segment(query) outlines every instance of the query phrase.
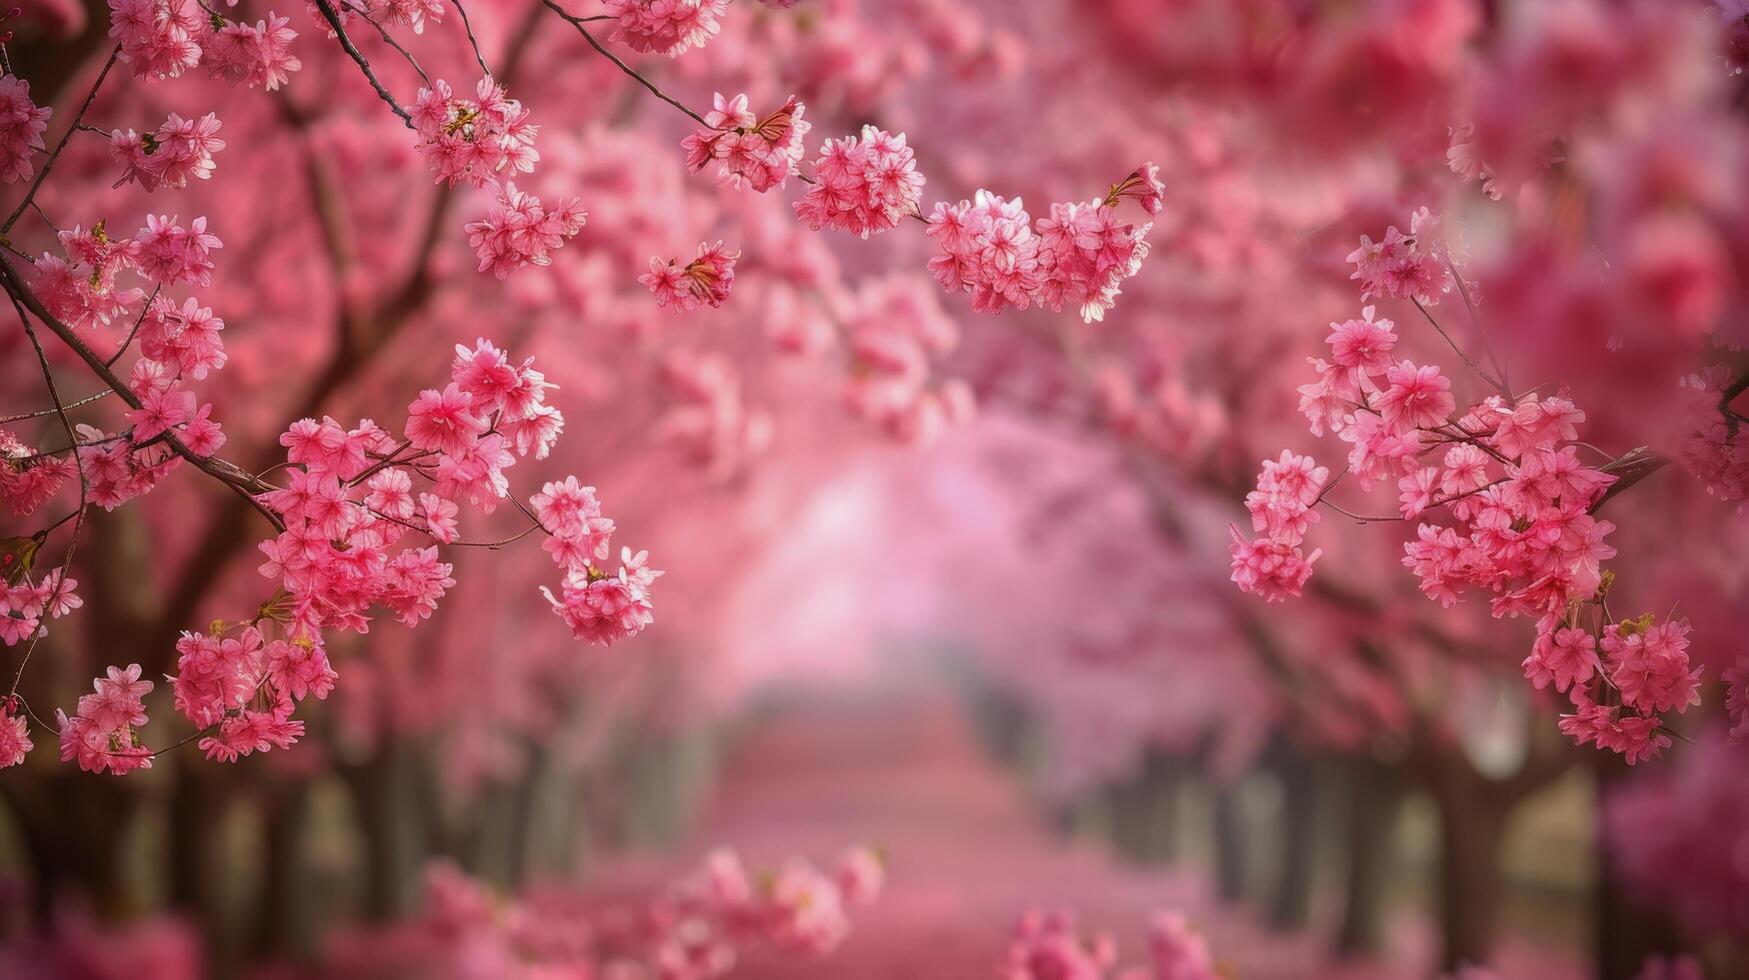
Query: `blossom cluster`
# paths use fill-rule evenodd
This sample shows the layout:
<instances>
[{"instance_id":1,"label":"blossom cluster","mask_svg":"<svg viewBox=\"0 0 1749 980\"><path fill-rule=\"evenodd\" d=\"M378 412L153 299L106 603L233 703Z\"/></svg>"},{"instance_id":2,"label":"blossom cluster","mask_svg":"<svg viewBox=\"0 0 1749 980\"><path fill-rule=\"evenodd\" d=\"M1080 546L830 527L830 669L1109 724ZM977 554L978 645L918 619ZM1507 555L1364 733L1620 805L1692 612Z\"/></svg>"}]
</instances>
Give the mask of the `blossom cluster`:
<instances>
[{"instance_id":1,"label":"blossom cluster","mask_svg":"<svg viewBox=\"0 0 1749 980\"><path fill-rule=\"evenodd\" d=\"M638 51L677 56L692 48L701 48L721 31L720 19L726 11L728 0L605 0L608 13L618 19L618 27L613 38Z\"/></svg>"},{"instance_id":2,"label":"blossom cluster","mask_svg":"<svg viewBox=\"0 0 1749 980\"><path fill-rule=\"evenodd\" d=\"M794 206L797 215L810 229L837 228L864 237L896 227L903 218L919 215L918 202L925 179L916 171L914 154L902 133L896 136L873 126L865 126L859 136L826 141L814 165L816 182Z\"/></svg>"},{"instance_id":3,"label":"blossom cluster","mask_svg":"<svg viewBox=\"0 0 1749 980\"><path fill-rule=\"evenodd\" d=\"M888 435L904 443L925 444L934 441L948 426L967 423L975 413L975 399L970 386L958 379L935 379L931 361L949 355L959 344L959 330L925 286L911 278L889 278L872 281L848 302L844 320L853 362L846 398L852 413L876 424Z\"/></svg>"},{"instance_id":4,"label":"blossom cluster","mask_svg":"<svg viewBox=\"0 0 1749 980\"><path fill-rule=\"evenodd\" d=\"M1004 960L996 973L1004 980L1215 980L1220 976L1205 939L1178 912L1157 913L1150 923L1148 934L1150 965L1120 967L1116 943L1107 933L1083 934L1078 930L1074 914L1069 911L1044 912L1032 909L1021 916Z\"/></svg>"},{"instance_id":5,"label":"blossom cluster","mask_svg":"<svg viewBox=\"0 0 1749 980\"><path fill-rule=\"evenodd\" d=\"M161 187L178 188L185 187L189 179L210 179L216 167L212 154L225 149L225 141L215 135L222 126L216 114L208 113L198 119L187 119L172 111L155 131L142 135L129 128L125 133L117 129L111 133L111 154L124 168L117 186L136 180L146 191L154 191Z\"/></svg>"},{"instance_id":6,"label":"blossom cluster","mask_svg":"<svg viewBox=\"0 0 1749 980\"><path fill-rule=\"evenodd\" d=\"M1672 742L1663 729L1661 713L1683 711L1699 702L1699 667L1691 670L1688 652L1690 627L1686 617L1659 623L1651 614L1605 625L1599 638L1552 615L1541 622L1535 647L1523 664L1526 674L1539 689L1552 681L1557 691L1568 691L1575 712L1561 717L1560 730L1576 741L1623 754L1629 764L1656 757Z\"/></svg>"},{"instance_id":7,"label":"blossom cluster","mask_svg":"<svg viewBox=\"0 0 1749 980\"><path fill-rule=\"evenodd\" d=\"M1425 595L1449 608L1470 588L1488 594L1495 617L1536 617L1538 638L1522 667L1533 685L1567 693L1575 708L1559 725L1575 741L1621 752L1630 763L1654 756L1670 741L1662 732L1662 714L1697 703L1698 671L1689 671L1687 621L1613 620L1604 599L1612 580L1602 564L1616 554L1607 541L1615 525L1594 515L1619 475L1580 458L1579 428L1587 416L1565 394L1493 394L1461 410L1440 368L1397 358L1395 325L1366 306L1359 318L1330 325L1328 359L1311 358L1318 379L1299 388L1300 406L1314 435L1333 434L1350 445L1345 472L1364 490L1395 485L1401 520L1418 522L1415 537L1405 543L1402 564L1416 576ZM1300 544L1334 482L1308 457L1286 452L1266 464L1246 504L1259 537L1252 542L1233 528L1233 579L1240 588L1272 600L1301 593L1318 553L1303 557ZM1423 210L1414 217L1411 237L1390 229L1379 245L1367 241L1351 256L1364 296L1396 296L1431 305L1444 290L1462 285L1432 236L1438 221ZM1719 395L1704 391L1717 413Z\"/></svg>"},{"instance_id":8,"label":"blossom cluster","mask_svg":"<svg viewBox=\"0 0 1749 980\"><path fill-rule=\"evenodd\" d=\"M849 934L851 910L877 900L885 878L884 860L872 848L849 848L830 872L803 858L790 858L774 868L750 872L732 850L718 848L695 870L645 902L603 908L569 892L543 890L519 899L497 895L449 864L433 864L426 872L424 909L416 919L381 934L355 937L347 951L377 967L394 962L411 975L440 975L464 949L472 976L524 976L530 971L570 976L659 977L669 980L711 980L731 972L743 948L758 943L807 957L832 953Z\"/></svg>"},{"instance_id":9,"label":"blossom cluster","mask_svg":"<svg viewBox=\"0 0 1749 980\"><path fill-rule=\"evenodd\" d=\"M32 581L27 557L19 554L14 543L22 539L7 539L8 550L0 559L0 571L8 582L16 577L14 584L0 586L0 643L12 646L38 636L43 628L43 618L61 618L84 604L76 592L78 582L66 574L65 568L59 567L48 570ZM8 764L0 755L0 768Z\"/></svg>"},{"instance_id":10,"label":"blossom cluster","mask_svg":"<svg viewBox=\"0 0 1749 980\"><path fill-rule=\"evenodd\" d=\"M155 688L152 681L142 679L141 665L131 664L127 668L109 667L106 676L94 680L93 693L79 698L75 715L70 718L58 709L55 716L60 730L61 761L76 761L82 770L95 773L105 771L118 775L151 767L153 754L140 740L138 728L148 721L142 699Z\"/></svg>"},{"instance_id":11,"label":"blossom cluster","mask_svg":"<svg viewBox=\"0 0 1749 980\"><path fill-rule=\"evenodd\" d=\"M216 14L208 14L196 0L110 0L111 24L108 34L118 45L120 59L131 66L137 79L175 79L204 62L213 78L273 91L285 82L290 73L300 70L302 63L288 52L297 34L288 27L289 19L270 12L267 18L252 25L232 22Z\"/></svg>"},{"instance_id":12,"label":"blossom cluster","mask_svg":"<svg viewBox=\"0 0 1749 980\"><path fill-rule=\"evenodd\" d=\"M101 221L89 229L78 227L58 233L62 254L43 252L35 262L33 288L49 312L73 328L102 327L128 317L131 307L147 294L141 286L121 287L118 277L130 271L156 288L187 283L209 285L213 264L212 253L222 247L221 239L207 230L207 218L199 216L184 227L175 216L147 214L146 223L132 238L112 238Z\"/></svg>"},{"instance_id":13,"label":"blossom cluster","mask_svg":"<svg viewBox=\"0 0 1749 980\"><path fill-rule=\"evenodd\" d=\"M723 241L713 243L700 243L695 258L682 267L676 259L651 258L649 271L638 278L651 291L658 306L681 312L693 310L702 304L716 309L726 301L734 281L734 267L740 252L731 253L726 250Z\"/></svg>"},{"instance_id":14,"label":"blossom cluster","mask_svg":"<svg viewBox=\"0 0 1749 980\"><path fill-rule=\"evenodd\" d=\"M760 193L785 186L789 178L798 174L804 139L813 125L804 118L805 106L793 96L766 117L756 118L750 110L745 93L726 100L721 93L714 93L714 108L703 117L709 127L688 135L682 142L689 171L698 172L715 160L720 178L727 186L746 187Z\"/></svg>"},{"instance_id":15,"label":"blossom cluster","mask_svg":"<svg viewBox=\"0 0 1749 980\"><path fill-rule=\"evenodd\" d=\"M304 735L304 722L290 718L297 702L311 695L323 700L332 689L337 676L317 635L304 634L266 641L256 625L215 623L208 634L185 632L177 644L177 674L168 678L174 689L176 709L204 733L198 745L208 758L225 762L276 747L287 748Z\"/></svg>"},{"instance_id":16,"label":"blossom cluster","mask_svg":"<svg viewBox=\"0 0 1749 980\"><path fill-rule=\"evenodd\" d=\"M430 88L422 88L408 112L419 139L418 148L438 182L496 189L496 199L486 216L464 227L479 260L478 270L502 279L525 265L550 265L552 252L580 232L588 216L576 197L549 207L536 195L517 189L514 177L532 172L540 156L533 145L540 127L529 120L529 111L492 78L484 77L477 83L473 100L457 96L445 80L436 80Z\"/></svg>"},{"instance_id":17,"label":"blossom cluster","mask_svg":"<svg viewBox=\"0 0 1749 980\"><path fill-rule=\"evenodd\" d=\"M656 425L663 439L678 448L686 459L716 478L725 478L769 447L772 436L772 420L766 411L746 404L738 372L726 356L714 353L701 354L677 349L663 358L662 371L664 386L674 397L674 404L662 416Z\"/></svg>"},{"instance_id":18,"label":"blossom cluster","mask_svg":"<svg viewBox=\"0 0 1749 980\"><path fill-rule=\"evenodd\" d=\"M1145 165L1103 198L1084 203L1053 204L1050 215L1035 224L1020 199L1008 200L980 189L972 200L952 205L939 201L928 219L928 234L935 239L937 254L929 260L930 270L945 290L971 294L973 310L994 314L1010 306L1023 310L1035 304L1058 312L1066 305L1076 306L1085 322L1099 321L1115 304L1123 283L1138 272L1150 249L1146 238L1153 225L1120 222L1116 212L1120 199L1133 198L1153 214L1162 207L1163 189L1152 165Z\"/></svg>"},{"instance_id":19,"label":"blossom cluster","mask_svg":"<svg viewBox=\"0 0 1749 980\"><path fill-rule=\"evenodd\" d=\"M1409 234L1405 235L1391 225L1378 243L1363 235L1359 246L1346 257L1356 267L1349 278L1360 282L1362 302L1377 297L1407 298L1428 306L1433 305L1455 285L1447 251L1439 236L1440 219L1424 207L1412 213Z\"/></svg>"},{"instance_id":20,"label":"blossom cluster","mask_svg":"<svg viewBox=\"0 0 1749 980\"><path fill-rule=\"evenodd\" d=\"M652 622L650 587L663 572L646 567L647 552L632 553L629 548L622 548L622 564L617 575L610 575L592 563L592 559L607 560L614 523L603 516L593 487L583 486L570 476L564 482L546 484L529 500L539 522L550 536L545 548L564 573L558 598L543 586L542 593L576 637L604 647L636 635Z\"/></svg>"},{"instance_id":21,"label":"blossom cluster","mask_svg":"<svg viewBox=\"0 0 1749 980\"><path fill-rule=\"evenodd\" d=\"M422 88L408 110L419 139L418 148L438 182L485 187L533 170L540 157L533 144L540 130L520 101L508 97L504 87L488 76L476 84L474 99L456 96L448 82L438 78L430 88Z\"/></svg>"},{"instance_id":22,"label":"blossom cluster","mask_svg":"<svg viewBox=\"0 0 1749 980\"><path fill-rule=\"evenodd\" d=\"M1726 365L1716 364L1683 380L1687 402L1684 435L1680 448L1680 457L1686 468L1704 484L1709 493L1741 507L1744 500L1749 498L1749 439L1741 435L1745 419L1733 406L1734 398L1743 392L1741 386L1733 387L1733 373Z\"/></svg>"},{"instance_id":23,"label":"blossom cluster","mask_svg":"<svg viewBox=\"0 0 1749 980\"><path fill-rule=\"evenodd\" d=\"M31 179L34 173L33 152L44 150L43 134L53 111L50 107L39 107L31 101L28 82L10 74L0 74L0 182L14 183Z\"/></svg>"},{"instance_id":24,"label":"blossom cluster","mask_svg":"<svg viewBox=\"0 0 1749 980\"><path fill-rule=\"evenodd\" d=\"M1248 540L1235 524L1230 526L1233 581L1243 590L1273 601L1300 595L1322 550L1306 555L1301 547L1309 525L1319 520L1314 505L1318 502L1330 475L1327 467L1318 466L1311 457L1284 450L1278 460L1265 460L1255 488L1244 501L1252 517L1254 530L1261 536Z\"/></svg>"}]
</instances>

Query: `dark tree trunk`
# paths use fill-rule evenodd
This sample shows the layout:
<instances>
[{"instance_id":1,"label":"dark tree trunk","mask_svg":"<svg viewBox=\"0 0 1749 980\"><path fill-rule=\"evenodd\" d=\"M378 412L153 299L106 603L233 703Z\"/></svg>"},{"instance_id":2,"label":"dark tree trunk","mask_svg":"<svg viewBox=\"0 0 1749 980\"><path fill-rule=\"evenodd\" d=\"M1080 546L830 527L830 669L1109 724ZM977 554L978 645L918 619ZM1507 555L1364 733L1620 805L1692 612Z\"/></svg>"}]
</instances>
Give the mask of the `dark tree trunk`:
<instances>
[{"instance_id":1,"label":"dark tree trunk","mask_svg":"<svg viewBox=\"0 0 1749 980\"><path fill-rule=\"evenodd\" d=\"M1604 802L1612 787L1628 774L1627 766L1613 755L1596 761L1596 809L1599 828L1595 842L1596 876L1593 886L1594 942L1598 980L1629 980L1638 975L1648 956L1673 952L1680 948L1678 940L1666 920L1632 901L1632 891L1613 879L1613 859L1604 841L1600 824Z\"/></svg>"},{"instance_id":2,"label":"dark tree trunk","mask_svg":"<svg viewBox=\"0 0 1749 980\"><path fill-rule=\"evenodd\" d=\"M342 768L353 794L358 826L365 844L364 912L373 921L388 921L403 915L412 905L412 884L425 851L421 823L410 803L404 747L391 742L380 747L377 755L363 765Z\"/></svg>"},{"instance_id":3,"label":"dark tree trunk","mask_svg":"<svg viewBox=\"0 0 1749 980\"><path fill-rule=\"evenodd\" d=\"M263 802L263 857L250 953L256 958L269 958L304 954L309 937L303 898L308 887L302 874L308 813L309 784L300 778L268 792Z\"/></svg>"},{"instance_id":4,"label":"dark tree trunk","mask_svg":"<svg viewBox=\"0 0 1749 980\"><path fill-rule=\"evenodd\" d=\"M1502 894L1502 874L1498 863L1509 807L1490 793L1437 793L1440 816L1441 868L1440 911L1443 939L1441 965L1450 972L1463 965L1484 965L1491 961L1497 910Z\"/></svg>"},{"instance_id":5,"label":"dark tree trunk","mask_svg":"<svg viewBox=\"0 0 1749 980\"><path fill-rule=\"evenodd\" d=\"M1230 903L1237 903L1245 898L1248 867L1248 842L1241 808L1238 801L1237 786L1225 786L1216 788L1213 810L1217 890L1221 900Z\"/></svg>"},{"instance_id":6,"label":"dark tree trunk","mask_svg":"<svg viewBox=\"0 0 1749 980\"><path fill-rule=\"evenodd\" d=\"M1346 768L1347 809L1344 815L1346 859L1344 905L1335 945L1340 955L1370 954L1381 950L1385 931L1385 901L1390 871L1394 862L1393 842L1395 826L1407 791L1397 768L1369 758L1359 758Z\"/></svg>"},{"instance_id":7,"label":"dark tree trunk","mask_svg":"<svg viewBox=\"0 0 1749 980\"><path fill-rule=\"evenodd\" d=\"M1303 928L1309 919L1316 869L1320 772L1313 760L1284 743L1274 765L1282 790L1282 804L1279 816L1282 848L1279 873L1275 881L1270 923L1276 929L1285 931Z\"/></svg>"}]
</instances>

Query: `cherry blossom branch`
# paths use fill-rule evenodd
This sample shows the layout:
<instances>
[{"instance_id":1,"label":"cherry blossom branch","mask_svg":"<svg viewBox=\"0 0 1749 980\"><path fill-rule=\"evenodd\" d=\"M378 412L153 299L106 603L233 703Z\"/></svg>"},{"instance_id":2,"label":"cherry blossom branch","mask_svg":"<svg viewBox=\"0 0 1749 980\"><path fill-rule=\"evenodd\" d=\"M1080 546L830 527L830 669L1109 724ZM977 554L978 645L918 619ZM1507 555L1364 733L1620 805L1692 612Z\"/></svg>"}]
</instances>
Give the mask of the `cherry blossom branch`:
<instances>
[{"instance_id":1,"label":"cherry blossom branch","mask_svg":"<svg viewBox=\"0 0 1749 980\"><path fill-rule=\"evenodd\" d=\"M412 54L403 45L396 41L384 25L372 18L359 0L348 0L353 6L354 12L376 29L382 40L401 55L429 87L431 83L430 77Z\"/></svg>"},{"instance_id":2,"label":"cherry blossom branch","mask_svg":"<svg viewBox=\"0 0 1749 980\"><path fill-rule=\"evenodd\" d=\"M1509 400L1514 398L1510 390L1509 368L1499 359L1481 327L1475 304L1465 281L1448 255L1445 260L1445 265L1452 276L1458 292L1466 308L1473 330L1482 346L1484 354L1500 379L1504 393Z\"/></svg>"},{"instance_id":3,"label":"cherry blossom branch","mask_svg":"<svg viewBox=\"0 0 1749 980\"><path fill-rule=\"evenodd\" d=\"M159 284L154 286L151 294L143 305L141 311L129 333L113 355L105 362L106 366L113 367L125 354L136 337L145 319L161 291L163 285Z\"/></svg>"},{"instance_id":4,"label":"cherry blossom branch","mask_svg":"<svg viewBox=\"0 0 1749 980\"><path fill-rule=\"evenodd\" d=\"M1457 354L1476 374L1495 388L1504 396L1510 399L1511 395L1504 382L1490 375L1479 366L1456 342L1437 321L1418 298L1410 297L1411 301L1422 315Z\"/></svg>"},{"instance_id":5,"label":"cherry blossom branch","mask_svg":"<svg viewBox=\"0 0 1749 980\"><path fill-rule=\"evenodd\" d=\"M108 74L119 58L120 46L116 45L112 50L93 85L70 124L34 179L23 198L0 227L0 237L10 231L24 211L33 204L35 195L49 175L54 165L95 99Z\"/></svg>"},{"instance_id":6,"label":"cherry blossom branch","mask_svg":"<svg viewBox=\"0 0 1749 980\"><path fill-rule=\"evenodd\" d=\"M6 424L38 418L58 413L55 407L3 417L0 417L0 424ZM87 405L113 394L113 390L106 388L93 394L66 404L64 408L69 410Z\"/></svg>"},{"instance_id":7,"label":"cherry blossom branch","mask_svg":"<svg viewBox=\"0 0 1749 980\"><path fill-rule=\"evenodd\" d=\"M60 394L45 352L18 299L15 295L12 300L16 312L37 357L54 409L70 442L77 443L77 437ZM79 482L79 507L71 514L74 524L61 567L61 576L56 589L65 588L66 576L79 543L89 499L89 484L82 462L75 457L75 468ZM21 659L8 696L15 696L30 659L44 632L39 630L32 638ZM38 532L41 541L46 541L48 534L66 522L64 517Z\"/></svg>"},{"instance_id":8,"label":"cherry blossom branch","mask_svg":"<svg viewBox=\"0 0 1749 980\"><path fill-rule=\"evenodd\" d=\"M4 259L0 257L0 275L9 294L59 338L132 409L142 408L142 401L72 329L53 315L24 283L16 269ZM279 530L284 530L278 515L254 498L253 493L270 488L254 475L227 461L214 457L204 457L194 452L178 437L166 431L164 441L177 455L226 485L256 508Z\"/></svg>"},{"instance_id":9,"label":"cherry blossom branch","mask_svg":"<svg viewBox=\"0 0 1749 980\"><path fill-rule=\"evenodd\" d=\"M492 74L483 55L482 51L472 27L470 19L460 0L450 0L461 18L464 30L477 62L484 76L491 78Z\"/></svg>"}]
</instances>

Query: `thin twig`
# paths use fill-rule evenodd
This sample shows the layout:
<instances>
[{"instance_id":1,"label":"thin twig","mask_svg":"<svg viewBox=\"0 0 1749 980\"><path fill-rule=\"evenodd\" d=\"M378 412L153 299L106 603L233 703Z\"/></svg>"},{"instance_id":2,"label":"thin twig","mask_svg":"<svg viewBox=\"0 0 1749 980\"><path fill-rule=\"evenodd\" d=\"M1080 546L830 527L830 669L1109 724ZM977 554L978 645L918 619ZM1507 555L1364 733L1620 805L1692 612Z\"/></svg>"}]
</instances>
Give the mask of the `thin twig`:
<instances>
[{"instance_id":1,"label":"thin twig","mask_svg":"<svg viewBox=\"0 0 1749 980\"><path fill-rule=\"evenodd\" d=\"M465 32L478 64L484 76L489 78L493 75L487 64L471 24L469 16L459 0L451 0L461 17Z\"/></svg>"},{"instance_id":2,"label":"thin twig","mask_svg":"<svg viewBox=\"0 0 1749 980\"><path fill-rule=\"evenodd\" d=\"M658 98L674 107L707 128L711 128L703 116L667 94L600 43L585 25L585 20L571 14L553 0L542 0L543 4L572 25L591 47Z\"/></svg>"},{"instance_id":3,"label":"thin twig","mask_svg":"<svg viewBox=\"0 0 1749 980\"><path fill-rule=\"evenodd\" d=\"M0 424L7 424L46 416L57 413L57 408L51 408L9 416L0 417ZM86 405L108 396L114 392L107 388L84 398L66 404L65 409L72 409Z\"/></svg>"},{"instance_id":4,"label":"thin twig","mask_svg":"<svg viewBox=\"0 0 1749 980\"><path fill-rule=\"evenodd\" d=\"M44 182L87 111L94 101L109 72L118 59L120 48L118 44L111 52L109 57L68 128L64 133L23 198L0 228L0 236L9 232L27 207L31 205L38 190Z\"/></svg>"},{"instance_id":5,"label":"thin twig","mask_svg":"<svg viewBox=\"0 0 1749 980\"><path fill-rule=\"evenodd\" d=\"M1510 398L1510 394L1503 382L1484 371L1456 342L1445 330L1418 299L1411 297L1411 301L1424 317L1459 356L1475 373L1486 381L1503 395Z\"/></svg>"},{"instance_id":6,"label":"thin twig","mask_svg":"<svg viewBox=\"0 0 1749 980\"><path fill-rule=\"evenodd\" d=\"M378 80L369 63L348 35L330 0L313 0L315 7L330 26L343 49L358 66L381 100L385 102L410 130L415 128L410 115L394 98L384 85Z\"/></svg>"}]
</instances>

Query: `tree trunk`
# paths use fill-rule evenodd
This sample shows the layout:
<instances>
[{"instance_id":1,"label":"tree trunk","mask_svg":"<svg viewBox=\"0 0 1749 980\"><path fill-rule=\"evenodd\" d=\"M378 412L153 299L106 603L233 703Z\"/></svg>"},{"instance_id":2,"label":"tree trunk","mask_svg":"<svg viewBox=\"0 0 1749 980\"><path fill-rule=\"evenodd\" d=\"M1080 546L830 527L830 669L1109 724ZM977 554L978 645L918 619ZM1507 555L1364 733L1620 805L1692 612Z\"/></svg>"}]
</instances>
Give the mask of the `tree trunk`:
<instances>
[{"instance_id":1,"label":"tree trunk","mask_svg":"<svg viewBox=\"0 0 1749 980\"><path fill-rule=\"evenodd\" d=\"M1282 844L1279 873L1275 883L1269 924L1278 930L1287 931L1303 928L1309 919L1316 867L1318 825L1319 769L1312 759L1284 744L1275 767L1282 790L1282 804L1279 816Z\"/></svg>"},{"instance_id":2,"label":"tree trunk","mask_svg":"<svg viewBox=\"0 0 1749 980\"><path fill-rule=\"evenodd\" d=\"M1385 933L1385 902L1389 875L1394 861L1393 840L1406 789L1396 768L1369 758L1359 758L1347 767L1347 809L1345 814L1346 860L1344 906L1336 940L1337 953L1344 956L1379 952Z\"/></svg>"},{"instance_id":3,"label":"tree trunk","mask_svg":"<svg viewBox=\"0 0 1749 980\"><path fill-rule=\"evenodd\" d=\"M1629 980L1638 975L1648 955L1672 953L1681 947L1667 920L1631 901L1633 893L1612 878L1614 863L1603 838L1601 823L1604 802L1613 786L1629 773L1628 767L1614 755L1598 760L1594 767L1596 774L1596 877L1593 885L1594 945L1599 980Z\"/></svg>"},{"instance_id":4,"label":"tree trunk","mask_svg":"<svg viewBox=\"0 0 1749 980\"><path fill-rule=\"evenodd\" d=\"M410 807L403 746L389 741L365 764L343 769L354 799L358 823L365 845L365 915L377 922L393 920L411 908L411 885L425 851L421 822Z\"/></svg>"},{"instance_id":5,"label":"tree trunk","mask_svg":"<svg viewBox=\"0 0 1749 980\"><path fill-rule=\"evenodd\" d=\"M1216 787L1213 810L1217 887L1220 898L1227 903L1237 903L1246 896L1248 849L1242 811L1238 801L1237 786Z\"/></svg>"},{"instance_id":6,"label":"tree trunk","mask_svg":"<svg viewBox=\"0 0 1749 980\"><path fill-rule=\"evenodd\" d=\"M303 954L310 938L302 899L307 890L302 873L309 798L309 783L302 779L295 779L269 791L263 802L263 858L259 877L260 885L250 952L257 959Z\"/></svg>"},{"instance_id":7,"label":"tree trunk","mask_svg":"<svg viewBox=\"0 0 1749 980\"><path fill-rule=\"evenodd\" d=\"M1484 965L1491 960L1496 914L1503 889L1499 858L1509 806L1503 806L1489 793L1446 792L1437 794L1441 821L1441 919L1443 938L1441 966L1450 972L1465 964Z\"/></svg>"}]
</instances>

